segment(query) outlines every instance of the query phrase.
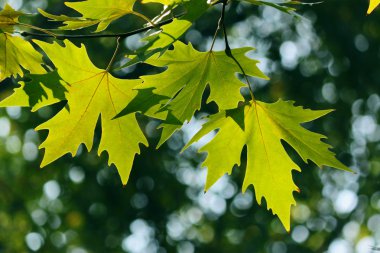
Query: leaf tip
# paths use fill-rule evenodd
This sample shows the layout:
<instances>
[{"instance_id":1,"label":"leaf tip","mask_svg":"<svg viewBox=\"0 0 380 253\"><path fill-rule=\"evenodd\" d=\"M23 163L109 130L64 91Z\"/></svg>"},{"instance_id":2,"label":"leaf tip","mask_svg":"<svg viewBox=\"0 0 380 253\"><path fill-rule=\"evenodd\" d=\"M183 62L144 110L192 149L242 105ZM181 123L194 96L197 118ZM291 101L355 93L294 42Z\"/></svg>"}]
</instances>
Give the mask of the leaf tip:
<instances>
[{"instance_id":1,"label":"leaf tip","mask_svg":"<svg viewBox=\"0 0 380 253\"><path fill-rule=\"evenodd\" d=\"M185 152L192 144L192 142L190 141L181 149L180 154L184 154L182 153Z\"/></svg>"},{"instance_id":2,"label":"leaf tip","mask_svg":"<svg viewBox=\"0 0 380 253\"><path fill-rule=\"evenodd\" d=\"M160 140L158 144L156 146L156 150L158 150L164 143L164 142Z\"/></svg>"},{"instance_id":3,"label":"leaf tip","mask_svg":"<svg viewBox=\"0 0 380 253\"><path fill-rule=\"evenodd\" d=\"M42 169L46 167L47 165L51 163L52 162L46 161L45 156L41 162L40 167ZM40 147L39 147L40 149L42 148Z\"/></svg>"}]
</instances>

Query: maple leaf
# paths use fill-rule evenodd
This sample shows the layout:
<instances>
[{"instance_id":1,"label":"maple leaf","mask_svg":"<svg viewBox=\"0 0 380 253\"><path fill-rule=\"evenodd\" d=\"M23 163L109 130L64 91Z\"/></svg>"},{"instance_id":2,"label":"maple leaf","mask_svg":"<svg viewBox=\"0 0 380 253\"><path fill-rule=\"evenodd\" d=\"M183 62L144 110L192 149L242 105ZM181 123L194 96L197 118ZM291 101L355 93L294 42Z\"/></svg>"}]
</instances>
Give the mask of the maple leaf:
<instances>
[{"instance_id":1,"label":"maple leaf","mask_svg":"<svg viewBox=\"0 0 380 253\"><path fill-rule=\"evenodd\" d=\"M297 5L302 3L298 1L285 0L273 1L272 1L252 0L244 0L242 1L246 2L259 6L263 6L263 5L272 7L282 12L293 15L297 16L299 15L295 13L296 9L286 5Z\"/></svg>"},{"instance_id":2,"label":"maple leaf","mask_svg":"<svg viewBox=\"0 0 380 253\"><path fill-rule=\"evenodd\" d=\"M119 69L127 67L140 62L144 62L152 56L159 52L161 53L168 49L168 47L178 40L192 25L196 20L200 17L209 9L211 5L204 0L190 0L184 2L182 6L186 9L185 13L182 17L178 18L174 18L172 22L166 25L162 26L160 31L152 34L144 38L143 41L147 42L147 45L138 50L132 54L126 56L131 59L133 59L119 68Z\"/></svg>"},{"instance_id":3,"label":"maple leaf","mask_svg":"<svg viewBox=\"0 0 380 253\"><path fill-rule=\"evenodd\" d=\"M137 90L138 94L128 104L115 118L121 117L128 114L138 112L150 117L162 120L166 120L168 116L168 111L162 110L163 106L161 104L162 101L168 101L169 97L158 95L153 93L153 88L147 89ZM179 121L178 124L182 124Z\"/></svg>"},{"instance_id":4,"label":"maple leaf","mask_svg":"<svg viewBox=\"0 0 380 253\"><path fill-rule=\"evenodd\" d=\"M149 3L157 3L167 6L171 6L176 5L187 1L185 0L142 0L143 5L144 4ZM190 0L186 0L188 1Z\"/></svg>"},{"instance_id":5,"label":"maple leaf","mask_svg":"<svg viewBox=\"0 0 380 253\"><path fill-rule=\"evenodd\" d=\"M174 5L180 3L184 1L182 0L143 0L141 1L143 4L150 3L156 3L168 6Z\"/></svg>"},{"instance_id":6,"label":"maple leaf","mask_svg":"<svg viewBox=\"0 0 380 253\"><path fill-rule=\"evenodd\" d=\"M6 78L11 76L15 77L18 75L23 76L23 68L27 70L33 74L42 74L46 73L45 69L41 66L43 63L41 54L33 48L33 46L28 42L19 37L13 36L7 33L0 33L0 82Z\"/></svg>"},{"instance_id":7,"label":"maple leaf","mask_svg":"<svg viewBox=\"0 0 380 253\"><path fill-rule=\"evenodd\" d=\"M194 49L191 44L187 45L181 42L175 42L173 50L169 50L163 55L157 54L146 61L148 64L159 67L168 66L167 70L160 74L140 77L145 82L140 86L136 87L137 90L154 88L153 93L170 98L171 99L166 107L179 122L184 122L190 120L196 110L200 109L203 94L208 84L210 87L210 95L207 102L215 101L221 109L233 108L237 106L240 101L244 100L239 90L246 85L236 77L236 73L241 73L241 70L234 60L226 55L225 52L200 52ZM247 75L266 79L267 78L255 65L259 62L244 56L247 52L253 50L253 48L242 48L233 50L232 53L244 69ZM169 138L183 124L167 124L163 123L163 130L159 146ZM167 99L162 102L168 102Z\"/></svg>"},{"instance_id":8,"label":"maple leaf","mask_svg":"<svg viewBox=\"0 0 380 253\"><path fill-rule=\"evenodd\" d=\"M19 37L13 36L11 34L14 30L14 26L20 24L18 18L25 13L14 10L10 5L6 4L4 8L0 12L0 33L0 51L0 82L6 78L12 76L16 77L18 75L23 76L23 68L29 70L31 73L40 74L46 73L44 69L41 65L43 63L41 55L26 41Z\"/></svg>"},{"instance_id":9,"label":"maple leaf","mask_svg":"<svg viewBox=\"0 0 380 253\"><path fill-rule=\"evenodd\" d=\"M69 17L65 15L56 15L50 14L46 12L41 9L38 10L42 15L54 21L61 21L66 25L59 28L61 29L68 30L72 30L84 28L92 26L98 24L97 28L95 32L99 32L105 30L110 24L112 22L124 16L129 14L133 14L142 18L149 22L151 22L145 16L133 10L133 7L136 1L137 0L86 0L88 1L74 2L66 2L64 4L82 14L82 17Z\"/></svg>"},{"instance_id":10,"label":"maple leaf","mask_svg":"<svg viewBox=\"0 0 380 253\"><path fill-rule=\"evenodd\" d=\"M55 71L42 75L30 75L31 80L28 82L19 82L20 86L14 90L14 93L0 102L0 107L9 107L13 106L26 107L31 107L32 112L36 111L44 107L57 103L61 101L66 100L66 94L68 86L65 82L61 81L59 76L56 71Z\"/></svg>"},{"instance_id":11,"label":"maple leaf","mask_svg":"<svg viewBox=\"0 0 380 253\"><path fill-rule=\"evenodd\" d=\"M0 12L0 30L4 31L2 32L7 32L12 33L14 25L20 24L19 23L18 18L25 13L14 10L9 4L6 4L4 8Z\"/></svg>"},{"instance_id":12,"label":"maple leaf","mask_svg":"<svg viewBox=\"0 0 380 253\"><path fill-rule=\"evenodd\" d=\"M140 152L139 143L148 145L146 138L140 129L134 114L113 120L114 116L133 98L136 92L131 89L142 82L138 80L128 80L118 79L110 75L108 71L97 68L88 57L84 46L78 47L66 39L64 48L56 43L36 42L44 51L56 67L60 77L69 84L66 96L68 105L51 119L36 128L38 130L48 129L49 133L47 139L39 146L45 149L45 154L41 166L45 166L67 153L74 155L82 142L88 150L92 149L95 128L99 118L101 118L102 133L98 151L99 156L105 150L109 156L109 164L115 164L124 185L128 179L135 155Z\"/></svg>"},{"instance_id":13,"label":"maple leaf","mask_svg":"<svg viewBox=\"0 0 380 253\"><path fill-rule=\"evenodd\" d=\"M185 2L183 6L186 10L185 14L182 18L174 19L171 23L161 27L161 32L145 38L146 41L153 42L150 44L148 44L148 48L144 48L145 51L150 50L162 48L163 49L169 46L180 38L192 25L195 21L207 11L210 6L207 1L201 0L191 0Z\"/></svg>"},{"instance_id":14,"label":"maple leaf","mask_svg":"<svg viewBox=\"0 0 380 253\"><path fill-rule=\"evenodd\" d=\"M372 13L375 8L380 4L380 0L370 0L370 3L367 13L368 14Z\"/></svg>"},{"instance_id":15,"label":"maple leaf","mask_svg":"<svg viewBox=\"0 0 380 253\"><path fill-rule=\"evenodd\" d=\"M243 147L247 145L247 166L243 186L244 191L250 184L254 186L257 202L261 203L262 197L266 200L268 209L272 210L279 218L288 232L290 228L290 208L296 203L292 193L298 190L292 179L292 170L300 171L298 165L292 161L282 145L281 140L285 141L295 149L305 162L312 161L320 167L324 165L349 171L347 167L336 159L333 153L328 149L332 148L327 144L321 141L325 136L306 130L300 124L314 120L329 113L331 110L314 111L294 106L294 102L281 100L272 104L257 101L235 109L221 112L210 117L208 122L204 124L201 130L190 140L185 149L205 135L214 130L219 129L214 138L207 144L201 148L199 152L207 152L208 154L203 166L208 168L207 182L205 188L209 189L220 177L227 173L231 174L234 165L240 165L240 158Z\"/></svg>"}]
</instances>

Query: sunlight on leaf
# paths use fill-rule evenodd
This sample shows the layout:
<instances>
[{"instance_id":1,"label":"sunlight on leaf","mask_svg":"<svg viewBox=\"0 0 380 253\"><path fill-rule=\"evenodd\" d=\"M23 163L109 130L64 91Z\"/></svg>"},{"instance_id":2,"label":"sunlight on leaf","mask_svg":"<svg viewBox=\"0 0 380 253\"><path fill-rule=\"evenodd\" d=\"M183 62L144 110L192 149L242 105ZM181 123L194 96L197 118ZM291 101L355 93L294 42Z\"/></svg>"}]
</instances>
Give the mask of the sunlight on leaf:
<instances>
[{"instance_id":1,"label":"sunlight on leaf","mask_svg":"<svg viewBox=\"0 0 380 253\"><path fill-rule=\"evenodd\" d=\"M0 107L10 107L14 106L25 107L31 107L32 112L36 111L44 107L57 103L61 101L66 100L66 93L68 88L67 84L60 80L60 78L56 71L41 75L30 75L31 80L27 82L21 82L19 83L21 86L15 89L13 94L6 98L0 102Z\"/></svg>"},{"instance_id":2,"label":"sunlight on leaf","mask_svg":"<svg viewBox=\"0 0 380 253\"><path fill-rule=\"evenodd\" d=\"M138 80L128 80L118 79L112 76L106 71L94 66L88 56L84 46L79 48L66 39L64 48L57 43L51 44L44 42L36 42L44 51L56 67L61 78L69 84L67 95L67 106L51 119L39 126L37 130L49 129L49 135L39 148L45 148L45 154L41 166L45 166L67 153L75 155L81 143L84 143L88 150L92 150L95 127L100 117L101 121L102 134L99 146L98 155L105 151L109 154L109 164L115 164L122 180L123 184L127 183L135 155L140 153L139 144L149 145L138 124L134 114L129 115L113 120L114 116L137 94L131 89L142 82Z\"/></svg>"},{"instance_id":3,"label":"sunlight on leaf","mask_svg":"<svg viewBox=\"0 0 380 253\"><path fill-rule=\"evenodd\" d=\"M133 10L133 7L136 1L137 0L86 0L88 1L74 2L65 2L66 5L71 8L82 14L82 17L69 17L65 15L56 15L50 14L40 9L39 8L39 12L44 16L54 21L60 21L66 25L59 28L61 29L66 30L72 30L84 28L92 26L98 24L97 28L95 32L100 32L106 29L110 24L112 22L124 16L129 14L133 14L142 18L149 22L149 20L144 16Z\"/></svg>"},{"instance_id":4,"label":"sunlight on leaf","mask_svg":"<svg viewBox=\"0 0 380 253\"><path fill-rule=\"evenodd\" d=\"M13 32L13 26L18 24L19 23L18 18L25 13L14 10L9 4L6 4L3 10L0 11L0 31L11 33Z\"/></svg>"},{"instance_id":5,"label":"sunlight on leaf","mask_svg":"<svg viewBox=\"0 0 380 253\"><path fill-rule=\"evenodd\" d=\"M142 1L143 4L148 3L157 3L167 6L171 6L185 2L187 1L185 0L142 0Z\"/></svg>"},{"instance_id":6,"label":"sunlight on leaf","mask_svg":"<svg viewBox=\"0 0 380 253\"><path fill-rule=\"evenodd\" d=\"M157 54L145 62L154 66L161 67L168 66L167 70L160 74L140 77L145 83L135 88L142 89L153 89L153 93L170 98L171 100L161 101L164 103L168 102L167 110L171 111L173 116L181 122L189 121L196 111L200 109L202 97L207 85L210 85L210 95L207 102L215 101L221 109L235 108L239 102L244 100L239 90L246 85L236 77L236 73L241 73L241 71L236 63L222 51L220 52L200 52L194 49L191 44L187 45L180 42L175 42L173 50L170 50L161 56ZM247 75L266 79L267 78L255 65L259 62L245 56L247 52L253 50L253 48L232 49L232 53L244 68ZM177 130L183 125L181 124L164 124L162 125L163 131L159 146L164 142Z\"/></svg>"},{"instance_id":7,"label":"sunlight on leaf","mask_svg":"<svg viewBox=\"0 0 380 253\"><path fill-rule=\"evenodd\" d=\"M211 6L204 0L190 0L185 2L184 2L183 6L186 10L184 15L179 18L174 18L172 22L168 24L161 27L160 31L155 33L151 34L142 40L148 43L148 44L135 52L134 54L126 56L132 59L130 62L128 62L119 68L124 68L140 62L143 62L150 58L153 55L158 52L162 53L188 31L195 21L205 13Z\"/></svg>"},{"instance_id":8,"label":"sunlight on leaf","mask_svg":"<svg viewBox=\"0 0 380 253\"><path fill-rule=\"evenodd\" d=\"M375 8L380 4L380 0L370 0L370 3L367 13L368 14L372 13Z\"/></svg>"},{"instance_id":9,"label":"sunlight on leaf","mask_svg":"<svg viewBox=\"0 0 380 253\"><path fill-rule=\"evenodd\" d=\"M43 64L42 55L34 49L32 45L28 42L19 37L13 36L7 33L0 33L0 82L6 78L11 76L15 77L18 75L22 77L24 75L23 69L27 70L33 74L43 74L47 71L41 66Z\"/></svg>"},{"instance_id":10,"label":"sunlight on leaf","mask_svg":"<svg viewBox=\"0 0 380 253\"><path fill-rule=\"evenodd\" d=\"M294 106L294 102L280 100L272 105L258 101L233 110L224 111L210 117L208 122L204 124L202 129L191 139L184 149L210 132L219 129L218 133L210 142L200 149L200 152L207 152L208 154L203 166L208 168L208 173L206 185L206 191L222 176L227 173L231 174L234 165L240 165L241 152L246 144L247 148L247 165L243 186L245 191L250 185L254 186L257 202L261 203L264 197L266 201L268 209L272 209L273 213L279 217L288 232L290 228L290 208L296 203L292 193L298 190L292 179L292 170L300 171L299 166L292 161L282 145L281 140L285 141L293 147L305 162L312 161L321 168L323 165L349 171L351 170L336 159L328 144L321 141L325 136L306 130L300 124L311 121L328 114L331 110L312 111L298 106Z\"/></svg>"}]
</instances>

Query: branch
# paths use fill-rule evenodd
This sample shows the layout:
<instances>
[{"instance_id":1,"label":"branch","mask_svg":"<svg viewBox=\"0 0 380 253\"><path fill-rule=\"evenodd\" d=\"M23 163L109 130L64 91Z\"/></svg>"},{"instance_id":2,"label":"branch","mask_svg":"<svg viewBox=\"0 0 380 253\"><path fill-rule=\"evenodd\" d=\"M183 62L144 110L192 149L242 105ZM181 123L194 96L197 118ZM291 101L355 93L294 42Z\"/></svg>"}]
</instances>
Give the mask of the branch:
<instances>
[{"instance_id":1,"label":"branch","mask_svg":"<svg viewBox=\"0 0 380 253\"><path fill-rule=\"evenodd\" d=\"M26 32L26 31L19 33L22 34L20 35L25 37L29 36L45 38L55 38L59 40L70 39L88 39L97 38L114 37L123 39L133 35L141 33L170 23L174 21L175 18L179 18L185 14L181 14L169 19L158 23L154 26L152 25L132 31L123 33L109 34L99 34L77 35L58 35L54 36L49 34L36 33L30 32Z\"/></svg>"}]
</instances>

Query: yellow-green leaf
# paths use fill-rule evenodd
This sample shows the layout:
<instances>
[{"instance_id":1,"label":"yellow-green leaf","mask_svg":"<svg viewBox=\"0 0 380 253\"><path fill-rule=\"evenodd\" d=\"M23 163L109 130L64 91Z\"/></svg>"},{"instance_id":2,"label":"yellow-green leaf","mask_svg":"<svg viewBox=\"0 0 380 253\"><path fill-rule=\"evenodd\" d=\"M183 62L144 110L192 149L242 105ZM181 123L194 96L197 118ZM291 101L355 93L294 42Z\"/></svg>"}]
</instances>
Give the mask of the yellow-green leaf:
<instances>
[{"instance_id":1,"label":"yellow-green leaf","mask_svg":"<svg viewBox=\"0 0 380 253\"><path fill-rule=\"evenodd\" d=\"M97 68L88 57L84 46L78 48L66 39L64 48L56 43L50 44L43 42L36 42L46 53L57 69L59 76L69 85L66 97L68 101L67 106L51 119L39 126L36 130L49 129L49 135L39 148L45 148L45 154L41 166L47 165L67 153L75 155L79 146L84 143L88 150L92 150L95 127L100 117L102 133L98 152L99 156L105 150L109 156L109 164L115 164L124 185L128 179L135 155L140 152L139 143L148 145L146 138L140 129L134 114L129 115L113 120L114 116L137 94L132 88L142 82L138 80L131 80L117 79L104 70Z\"/></svg>"},{"instance_id":2,"label":"yellow-green leaf","mask_svg":"<svg viewBox=\"0 0 380 253\"><path fill-rule=\"evenodd\" d=\"M96 32L104 31L110 24L112 22L128 14L133 14L143 18L148 21L145 16L133 10L133 7L136 1L137 0L86 0L88 1L74 2L65 2L66 5L80 13L83 16L79 17L69 17L65 15L56 15L50 14L40 9L39 10L40 13L53 21L62 21L66 25L59 28L61 29L68 30L72 30L79 29L87 27L98 24Z\"/></svg>"},{"instance_id":3,"label":"yellow-green leaf","mask_svg":"<svg viewBox=\"0 0 380 253\"><path fill-rule=\"evenodd\" d=\"M32 112L36 111L44 107L57 103L61 101L66 100L66 94L68 86L65 82L62 81L56 71L55 71L42 75L31 75L31 80L27 82L19 82L20 86L14 90L14 93L0 102L0 107L10 107L14 106L25 107L31 107Z\"/></svg>"},{"instance_id":4,"label":"yellow-green leaf","mask_svg":"<svg viewBox=\"0 0 380 253\"><path fill-rule=\"evenodd\" d=\"M185 14L182 18L174 19L171 23L161 27L161 32L153 35L144 40L151 42L146 49L149 51L155 49L165 48L167 47L179 39L192 25L197 19L207 11L210 6L205 0L189 0L184 3L184 7L186 10Z\"/></svg>"},{"instance_id":5,"label":"yellow-green leaf","mask_svg":"<svg viewBox=\"0 0 380 253\"><path fill-rule=\"evenodd\" d=\"M314 120L330 112L331 110L314 111L295 106L293 102L280 100L272 105L258 101L233 110L224 111L210 117L209 121L203 125L202 129L191 139L185 148L213 130L219 129L214 138L199 151L208 153L207 157L203 164L208 170L206 189L210 188L218 179L226 173L230 174L234 165L240 165L240 158L243 147L247 145L247 166L243 186L244 191L250 184L254 186L257 202L260 203L265 198L268 209L272 209L273 213L277 215L282 222L286 230L290 230L290 214L291 206L296 204L292 193L298 190L292 179L292 170L300 171L298 165L293 162L282 145L281 140L285 141L293 147L305 162L312 161L320 167L324 165L349 171L347 167L336 159L328 144L321 141L325 136L306 130L300 124Z\"/></svg>"},{"instance_id":6,"label":"yellow-green leaf","mask_svg":"<svg viewBox=\"0 0 380 253\"><path fill-rule=\"evenodd\" d=\"M200 110L202 96L207 85L210 85L210 95L207 102L215 101L221 109L235 108L239 102L244 100L239 90L246 85L236 77L236 73L241 73L241 70L234 60L226 55L224 51L216 52L200 52L194 49L191 44L187 45L177 41L174 45L174 50L169 50L164 55L157 54L145 62L158 67L168 66L167 70L160 74L140 77L144 80L143 85L135 88L140 89L147 89L154 88L153 93L167 97L172 98L166 107L180 123L190 120L196 110ZM232 49L232 53L244 69L246 74L252 76L262 78L267 78L255 65L259 62L251 59L246 56L247 52L253 50L253 48ZM159 145L166 141L183 124L163 124L163 133Z\"/></svg>"},{"instance_id":7,"label":"yellow-green leaf","mask_svg":"<svg viewBox=\"0 0 380 253\"><path fill-rule=\"evenodd\" d=\"M368 14L372 13L375 8L380 4L380 0L370 0L370 3L367 13Z\"/></svg>"},{"instance_id":8,"label":"yellow-green leaf","mask_svg":"<svg viewBox=\"0 0 380 253\"><path fill-rule=\"evenodd\" d=\"M155 32L142 40L149 43L140 49L134 54L127 56L133 59L122 66L120 68L128 67L139 62L143 62L149 58L153 55L158 52L163 52L170 46L186 33L193 23L209 9L211 5L207 1L203 0L191 0L187 1L184 1L183 7L186 9L185 13L182 17L178 18L174 18L172 22L166 25L162 26L160 32Z\"/></svg>"},{"instance_id":9,"label":"yellow-green leaf","mask_svg":"<svg viewBox=\"0 0 380 253\"><path fill-rule=\"evenodd\" d=\"M15 77L18 75L23 76L23 69L27 70L33 74L43 74L47 71L41 66L43 63L41 54L33 48L33 46L28 42L19 37L13 36L7 33L0 33L0 82L6 78L11 76Z\"/></svg>"},{"instance_id":10,"label":"yellow-green leaf","mask_svg":"<svg viewBox=\"0 0 380 253\"><path fill-rule=\"evenodd\" d=\"M9 32L9 33L13 32L13 26L18 24L18 18L25 13L14 10L9 4L6 4L3 10L0 11L0 30L2 30L4 32Z\"/></svg>"},{"instance_id":11,"label":"yellow-green leaf","mask_svg":"<svg viewBox=\"0 0 380 253\"><path fill-rule=\"evenodd\" d=\"M187 1L185 0L142 0L143 5L144 4L149 3L157 3L167 6L171 6Z\"/></svg>"}]
</instances>

